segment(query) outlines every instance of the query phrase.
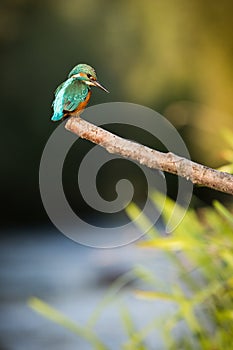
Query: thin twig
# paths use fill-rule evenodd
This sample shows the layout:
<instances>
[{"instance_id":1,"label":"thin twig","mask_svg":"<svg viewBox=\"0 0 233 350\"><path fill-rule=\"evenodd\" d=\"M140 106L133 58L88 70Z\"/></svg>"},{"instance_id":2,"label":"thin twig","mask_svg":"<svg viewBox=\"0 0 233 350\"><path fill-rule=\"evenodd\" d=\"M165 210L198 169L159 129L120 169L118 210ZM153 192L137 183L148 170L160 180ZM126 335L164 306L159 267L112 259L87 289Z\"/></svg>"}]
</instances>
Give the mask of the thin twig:
<instances>
[{"instance_id":1,"label":"thin twig","mask_svg":"<svg viewBox=\"0 0 233 350\"><path fill-rule=\"evenodd\" d=\"M170 152L166 153L163 153L129 140L124 139L112 133L94 125L78 117L70 117L65 126L66 129L76 134L80 137L88 140L105 148L109 153L113 153L138 162L150 168L157 169L184 177L195 184L207 187L230 194L233 194L233 175L225 172L221 172L178 156Z\"/></svg>"}]
</instances>

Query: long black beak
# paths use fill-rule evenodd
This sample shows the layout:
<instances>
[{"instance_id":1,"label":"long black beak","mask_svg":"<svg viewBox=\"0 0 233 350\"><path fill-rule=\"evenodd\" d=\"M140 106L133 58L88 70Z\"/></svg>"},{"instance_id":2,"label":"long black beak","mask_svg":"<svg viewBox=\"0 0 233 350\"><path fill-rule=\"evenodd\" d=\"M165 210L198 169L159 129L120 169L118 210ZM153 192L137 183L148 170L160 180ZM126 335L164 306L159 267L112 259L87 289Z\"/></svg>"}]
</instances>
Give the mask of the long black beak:
<instances>
[{"instance_id":1,"label":"long black beak","mask_svg":"<svg viewBox=\"0 0 233 350\"><path fill-rule=\"evenodd\" d=\"M102 85L97 81L92 81L93 85L100 88L101 89L106 92L109 93L109 91Z\"/></svg>"}]
</instances>

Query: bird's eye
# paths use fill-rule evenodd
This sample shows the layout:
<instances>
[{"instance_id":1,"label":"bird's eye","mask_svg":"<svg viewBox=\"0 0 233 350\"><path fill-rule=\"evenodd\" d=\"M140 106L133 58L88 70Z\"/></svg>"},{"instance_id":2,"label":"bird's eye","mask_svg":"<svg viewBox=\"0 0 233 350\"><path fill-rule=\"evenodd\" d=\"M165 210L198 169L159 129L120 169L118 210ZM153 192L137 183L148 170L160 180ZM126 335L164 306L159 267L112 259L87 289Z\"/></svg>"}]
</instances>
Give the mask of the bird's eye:
<instances>
[{"instance_id":1,"label":"bird's eye","mask_svg":"<svg viewBox=\"0 0 233 350\"><path fill-rule=\"evenodd\" d=\"M87 77L91 80L95 80L95 79L91 74L87 74Z\"/></svg>"}]
</instances>

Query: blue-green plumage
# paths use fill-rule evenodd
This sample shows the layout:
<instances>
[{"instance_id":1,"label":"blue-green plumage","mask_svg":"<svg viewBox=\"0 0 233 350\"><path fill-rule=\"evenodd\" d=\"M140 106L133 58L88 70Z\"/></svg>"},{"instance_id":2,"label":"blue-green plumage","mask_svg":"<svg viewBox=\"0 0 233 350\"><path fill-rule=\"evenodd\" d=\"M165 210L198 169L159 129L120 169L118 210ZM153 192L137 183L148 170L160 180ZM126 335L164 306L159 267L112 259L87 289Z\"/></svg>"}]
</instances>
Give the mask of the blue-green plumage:
<instances>
[{"instance_id":1,"label":"blue-green plumage","mask_svg":"<svg viewBox=\"0 0 233 350\"><path fill-rule=\"evenodd\" d=\"M59 86L55 92L55 99L53 103L54 115L53 113L52 119L53 121L57 121L63 118L64 114L64 112L71 112L77 109L80 102L84 102L87 96L89 91L88 86L84 84L78 80L74 78L69 78L63 83Z\"/></svg>"},{"instance_id":2,"label":"blue-green plumage","mask_svg":"<svg viewBox=\"0 0 233 350\"><path fill-rule=\"evenodd\" d=\"M91 67L85 64L79 64L72 69L68 76L68 79L60 85L58 87L55 92L55 98L52 105L54 111L53 115L51 119L54 121L62 120L61 119L76 111L80 111L84 109L89 100L90 96L90 92L91 86L96 86L108 92L97 80L95 70Z\"/></svg>"}]
</instances>

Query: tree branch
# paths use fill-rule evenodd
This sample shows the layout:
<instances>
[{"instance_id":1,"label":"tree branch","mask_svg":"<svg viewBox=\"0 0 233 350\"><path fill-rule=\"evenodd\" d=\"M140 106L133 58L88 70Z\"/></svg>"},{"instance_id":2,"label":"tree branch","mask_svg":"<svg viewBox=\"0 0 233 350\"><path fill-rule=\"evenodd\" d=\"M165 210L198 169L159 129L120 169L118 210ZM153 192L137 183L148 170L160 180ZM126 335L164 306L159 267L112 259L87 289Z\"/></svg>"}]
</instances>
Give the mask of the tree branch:
<instances>
[{"instance_id":1,"label":"tree branch","mask_svg":"<svg viewBox=\"0 0 233 350\"><path fill-rule=\"evenodd\" d=\"M221 172L178 156L170 152L166 153L163 153L150 148L132 141L124 139L112 133L94 125L78 117L70 117L65 126L66 129L76 134L80 137L88 140L106 149L109 153L113 153L138 162L150 168L157 169L184 177L195 184L207 187L230 194L233 194L233 175L225 172Z\"/></svg>"}]
</instances>

